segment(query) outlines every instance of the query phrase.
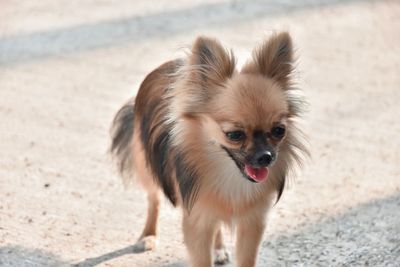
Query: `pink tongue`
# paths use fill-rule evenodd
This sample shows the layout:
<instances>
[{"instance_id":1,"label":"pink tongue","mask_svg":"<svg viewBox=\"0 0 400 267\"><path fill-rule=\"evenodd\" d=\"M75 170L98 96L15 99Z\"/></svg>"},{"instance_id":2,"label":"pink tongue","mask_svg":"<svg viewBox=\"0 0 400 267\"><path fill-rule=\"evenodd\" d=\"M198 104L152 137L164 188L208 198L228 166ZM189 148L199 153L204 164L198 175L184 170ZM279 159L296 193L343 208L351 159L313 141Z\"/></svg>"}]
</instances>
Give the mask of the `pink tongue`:
<instances>
[{"instance_id":1,"label":"pink tongue","mask_svg":"<svg viewBox=\"0 0 400 267\"><path fill-rule=\"evenodd\" d=\"M269 171L267 167L259 168L254 168L247 164L245 166L245 171L247 175L253 179L258 182L261 182L266 180L268 176L268 171Z\"/></svg>"}]
</instances>

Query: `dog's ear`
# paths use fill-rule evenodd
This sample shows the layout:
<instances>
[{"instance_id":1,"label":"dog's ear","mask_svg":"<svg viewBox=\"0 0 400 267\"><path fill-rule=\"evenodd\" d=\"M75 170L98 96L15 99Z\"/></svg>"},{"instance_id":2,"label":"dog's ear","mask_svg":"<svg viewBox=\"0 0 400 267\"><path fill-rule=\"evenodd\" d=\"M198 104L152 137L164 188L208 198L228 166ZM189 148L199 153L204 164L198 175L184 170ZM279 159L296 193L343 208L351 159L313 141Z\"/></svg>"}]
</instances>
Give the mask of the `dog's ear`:
<instances>
[{"instance_id":1,"label":"dog's ear","mask_svg":"<svg viewBox=\"0 0 400 267\"><path fill-rule=\"evenodd\" d=\"M290 84L290 76L293 70L293 47L290 35L286 31L278 34L274 34L270 39L265 41L260 47L254 49L252 59L254 59L245 65L242 70L243 73L259 73L275 80L280 83L285 90Z\"/></svg>"},{"instance_id":2,"label":"dog's ear","mask_svg":"<svg viewBox=\"0 0 400 267\"><path fill-rule=\"evenodd\" d=\"M213 85L221 85L227 78L231 77L235 69L235 59L233 53L224 49L218 41L214 39L202 36L196 39L193 45L189 61L191 79L190 80L195 83L201 85L206 88Z\"/></svg>"}]
</instances>

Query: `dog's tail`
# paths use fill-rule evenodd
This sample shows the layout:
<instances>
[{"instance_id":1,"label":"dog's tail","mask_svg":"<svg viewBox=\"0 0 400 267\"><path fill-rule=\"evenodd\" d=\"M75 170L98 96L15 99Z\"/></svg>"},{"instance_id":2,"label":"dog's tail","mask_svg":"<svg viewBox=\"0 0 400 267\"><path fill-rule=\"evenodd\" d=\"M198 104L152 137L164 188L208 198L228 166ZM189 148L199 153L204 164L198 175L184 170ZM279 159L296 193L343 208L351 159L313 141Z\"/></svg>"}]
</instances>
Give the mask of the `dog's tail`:
<instances>
[{"instance_id":1,"label":"dog's tail","mask_svg":"<svg viewBox=\"0 0 400 267\"><path fill-rule=\"evenodd\" d=\"M123 179L125 186L132 180L133 174L133 146L134 124L135 117L134 108L134 100L132 99L125 104L117 113L114 118L111 129L111 133L112 143L111 142L110 152L117 165L119 171Z\"/></svg>"}]
</instances>

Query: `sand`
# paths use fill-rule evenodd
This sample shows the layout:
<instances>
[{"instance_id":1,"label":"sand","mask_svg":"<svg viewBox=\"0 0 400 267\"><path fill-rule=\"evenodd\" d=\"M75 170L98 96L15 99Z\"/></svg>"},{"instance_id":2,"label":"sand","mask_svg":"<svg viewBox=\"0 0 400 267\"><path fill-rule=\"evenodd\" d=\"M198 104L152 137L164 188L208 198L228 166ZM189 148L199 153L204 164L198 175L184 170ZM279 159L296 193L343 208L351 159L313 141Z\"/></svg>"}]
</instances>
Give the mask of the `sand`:
<instances>
[{"instance_id":1,"label":"sand","mask_svg":"<svg viewBox=\"0 0 400 267\"><path fill-rule=\"evenodd\" d=\"M274 31L287 30L292 34L298 58L296 77L297 85L302 88L309 102L309 110L304 119L304 127L308 134L312 156L301 173L292 179L280 202L273 208L259 253L258 266L399 266L400 256L400 93L400 1L390 1L212 1L134 1L19 1L6 0L1 4L0 15L0 266L95 266L187 266L188 260L181 233L180 212L164 200L160 220L159 244L156 251L134 254L132 246L142 230L146 212L146 197L138 187L125 189L107 153L110 141L109 126L116 111L129 97L133 96L145 75L159 64L183 54L182 47L189 45L198 34L216 36L235 50L240 62L245 60L253 46ZM225 235L230 251L234 251L234 236L226 229Z\"/></svg>"}]
</instances>

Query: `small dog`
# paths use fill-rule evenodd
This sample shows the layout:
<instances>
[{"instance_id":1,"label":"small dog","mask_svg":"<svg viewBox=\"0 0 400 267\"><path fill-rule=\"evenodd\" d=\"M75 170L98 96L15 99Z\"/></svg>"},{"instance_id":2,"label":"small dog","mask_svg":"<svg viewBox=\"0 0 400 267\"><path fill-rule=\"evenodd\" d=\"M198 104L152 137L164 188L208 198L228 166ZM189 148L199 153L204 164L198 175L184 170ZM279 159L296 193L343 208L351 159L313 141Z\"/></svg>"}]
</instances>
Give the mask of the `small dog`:
<instances>
[{"instance_id":1,"label":"small dog","mask_svg":"<svg viewBox=\"0 0 400 267\"><path fill-rule=\"evenodd\" d=\"M284 32L272 36L253 51L253 56L240 70L236 70L234 53L223 48L217 40L198 36L186 58L166 62L147 75L141 85L135 100L131 100L118 111L113 122L111 151L116 160L125 182L131 181L134 175L147 192L149 205L146 224L138 243L145 250L154 248L161 190L174 206L182 205L184 239L190 258L191 265L195 267L213 266L213 261L223 264L228 260L221 233L221 224L235 224L236 234L236 266L248 267L255 266L258 249L266 225L266 214L274 203L279 200L285 185L285 179L296 162L300 163L307 152L301 133L296 126L297 118L301 115L303 100L295 92L291 79L293 68L293 50L290 35Z\"/></svg>"}]
</instances>

